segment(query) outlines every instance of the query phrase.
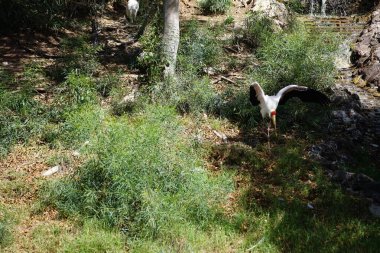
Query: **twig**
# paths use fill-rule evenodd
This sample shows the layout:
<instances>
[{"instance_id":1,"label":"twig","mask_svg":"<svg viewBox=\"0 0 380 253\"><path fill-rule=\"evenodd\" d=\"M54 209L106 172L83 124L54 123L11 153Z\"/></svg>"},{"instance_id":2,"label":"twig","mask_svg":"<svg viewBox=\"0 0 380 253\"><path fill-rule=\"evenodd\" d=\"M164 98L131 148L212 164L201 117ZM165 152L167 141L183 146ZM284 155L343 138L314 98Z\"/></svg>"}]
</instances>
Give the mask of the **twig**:
<instances>
[{"instance_id":1,"label":"twig","mask_svg":"<svg viewBox=\"0 0 380 253\"><path fill-rule=\"evenodd\" d=\"M235 53L239 53L239 51L233 48L227 46L223 46L223 48L230 51Z\"/></svg>"},{"instance_id":2,"label":"twig","mask_svg":"<svg viewBox=\"0 0 380 253\"><path fill-rule=\"evenodd\" d=\"M224 141L222 142L227 142L227 136L223 133L221 133L215 130L213 130L213 133L221 139Z\"/></svg>"},{"instance_id":3,"label":"twig","mask_svg":"<svg viewBox=\"0 0 380 253\"><path fill-rule=\"evenodd\" d=\"M233 84L236 84L236 82L226 77L222 76L221 75L221 79L225 80Z\"/></svg>"}]
</instances>

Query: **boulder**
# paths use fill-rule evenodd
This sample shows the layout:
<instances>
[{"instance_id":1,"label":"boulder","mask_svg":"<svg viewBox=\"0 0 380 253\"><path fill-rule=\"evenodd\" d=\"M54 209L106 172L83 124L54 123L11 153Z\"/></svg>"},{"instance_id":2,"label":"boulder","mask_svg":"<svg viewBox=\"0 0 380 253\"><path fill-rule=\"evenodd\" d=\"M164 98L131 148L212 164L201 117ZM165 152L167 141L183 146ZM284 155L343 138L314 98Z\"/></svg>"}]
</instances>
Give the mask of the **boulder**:
<instances>
[{"instance_id":1,"label":"boulder","mask_svg":"<svg viewBox=\"0 0 380 253\"><path fill-rule=\"evenodd\" d=\"M253 6L252 11L253 12L268 18L271 19L278 28L283 28L287 26L289 21L289 13L284 3L274 0L256 0Z\"/></svg>"},{"instance_id":2,"label":"boulder","mask_svg":"<svg viewBox=\"0 0 380 253\"><path fill-rule=\"evenodd\" d=\"M379 4L372 13L371 18L365 29L361 33L354 46L352 51L351 60L353 64L358 70L356 73L356 77L361 76L367 84L367 86L372 87L376 89L380 89L380 5Z\"/></svg>"}]
</instances>

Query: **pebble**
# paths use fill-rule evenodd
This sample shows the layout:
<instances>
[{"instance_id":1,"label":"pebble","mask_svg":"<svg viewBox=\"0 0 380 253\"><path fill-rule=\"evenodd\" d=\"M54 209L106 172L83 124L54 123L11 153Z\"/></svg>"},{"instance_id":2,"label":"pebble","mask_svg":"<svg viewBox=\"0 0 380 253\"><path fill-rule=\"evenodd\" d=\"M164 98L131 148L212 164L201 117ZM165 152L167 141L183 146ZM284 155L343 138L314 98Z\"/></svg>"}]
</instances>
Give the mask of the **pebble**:
<instances>
[{"instance_id":1,"label":"pebble","mask_svg":"<svg viewBox=\"0 0 380 253\"><path fill-rule=\"evenodd\" d=\"M47 170L42 173L42 176L50 176L60 171L61 170L61 166L57 165L58 166L55 166Z\"/></svg>"}]
</instances>

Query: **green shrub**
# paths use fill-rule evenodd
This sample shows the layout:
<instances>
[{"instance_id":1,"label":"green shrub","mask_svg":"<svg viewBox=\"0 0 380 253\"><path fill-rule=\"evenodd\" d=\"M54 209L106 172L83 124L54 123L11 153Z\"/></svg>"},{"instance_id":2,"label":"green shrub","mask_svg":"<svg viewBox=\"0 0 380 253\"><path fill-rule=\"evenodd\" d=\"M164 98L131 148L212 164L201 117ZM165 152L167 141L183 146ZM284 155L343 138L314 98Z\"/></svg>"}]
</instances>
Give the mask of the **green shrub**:
<instances>
[{"instance_id":1,"label":"green shrub","mask_svg":"<svg viewBox=\"0 0 380 253\"><path fill-rule=\"evenodd\" d=\"M46 111L46 106L45 106L34 98L33 85L32 87L28 80L29 78L33 79L30 75L29 77L23 76L16 84L16 79L6 72L2 71L0 82L0 157L6 155L12 145L21 142L26 142L32 136L38 134L47 122L45 115ZM18 85L20 86L16 91L9 88Z\"/></svg>"},{"instance_id":2,"label":"green shrub","mask_svg":"<svg viewBox=\"0 0 380 253\"><path fill-rule=\"evenodd\" d=\"M75 238L70 240L66 240L62 248L60 248L58 252L63 253L71 253L75 252L88 253L100 253L109 252L116 253L121 252L119 253L125 252L124 241L121 234L117 231L110 231L104 228L97 222L93 220L89 220L84 223L83 227L80 232Z\"/></svg>"},{"instance_id":3,"label":"green shrub","mask_svg":"<svg viewBox=\"0 0 380 253\"><path fill-rule=\"evenodd\" d=\"M232 3L231 0L198 0L198 3L201 9L204 13L225 13L230 7Z\"/></svg>"},{"instance_id":4,"label":"green shrub","mask_svg":"<svg viewBox=\"0 0 380 253\"><path fill-rule=\"evenodd\" d=\"M11 224L9 214L0 204L0 249L6 246L11 242L12 238L10 228L11 230Z\"/></svg>"},{"instance_id":5,"label":"green shrub","mask_svg":"<svg viewBox=\"0 0 380 253\"><path fill-rule=\"evenodd\" d=\"M96 86L93 79L88 76L82 74L78 74L74 72L68 74L65 82L63 84L65 91L65 97L66 101L71 105L90 103L96 102Z\"/></svg>"},{"instance_id":6,"label":"green shrub","mask_svg":"<svg viewBox=\"0 0 380 253\"><path fill-rule=\"evenodd\" d=\"M151 93L153 100L159 103L165 103L174 106L182 113L200 113L210 111L218 104L219 98L211 83L210 79L207 77L200 77L186 73L180 73L176 80L168 80L164 83L160 83L156 85L152 86Z\"/></svg>"},{"instance_id":7,"label":"green shrub","mask_svg":"<svg viewBox=\"0 0 380 253\"><path fill-rule=\"evenodd\" d=\"M104 121L102 128L95 132L99 133L90 140L91 146L88 151L92 158L77 170L73 176L57 181L47 188L42 195L43 203L51 205L59 210L62 215L78 215L97 217L110 226L121 228L130 235L154 238L160 235L161 231L173 224L181 224L189 222L201 227L207 227L217 216L217 207L224 201L224 197L231 187L231 182L222 176L216 177L211 177L202 166L201 155L198 150L194 150L189 139L185 137L181 126L173 109L155 105L148 106L144 112L131 118L127 115L115 119L109 118Z\"/></svg>"},{"instance_id":8,"label":"green shrub","mask_svg":"<svg viewBox=\"0 0 380 253\"><path fill-rule=\"evenodd\" d=\"M215 108L217 114L219 114L224 117L228 118L235 122L237 122L243 127L251 128L257 126L257 120L261 120L261 116L259 110L255 110L249 100L249 92L248 85L245 85L241 87L227 89L222 95L221 100L224 102Z\"/></svg>"},{"instance_id":9,"label":"green shrub","mask_svg":"<svg viewBox=\"0 0 380 253\"><path fill-rule=\"evenodd\" d=\"M74 72L78 74L92 75L99 70L100 65L97 54L101 50L101 46L95 46L89 43L89 38L84 36L76 36L78 37L65 38L62 42L62 54L63 58L61 61L61 63L64 74L68 75L69 73Z\"/></svg>"},{"instance_id":10,"label":"green shrub","mask_svg":"<svg viewBox=\"0 0 380 253\"><path fill-rule=\"evenodd\" d=\"M290 0L286 2L285 3L289 10L293 11L293 12L301 14L306 13L306 10L305 5L302 4L300 0Z\"/></svg>"},{"instance_id":11,"label":"green shrub","mask_svg":"<svg viewBox=\"0 0 380 253\"><path fill-rule=\"evenodd\" d=\"M181 38L178 55L177 70L177 75L175 79L171 80L165 80L165 82L158 82L150 87L150 93L153 101L161 103L169 104L177 108L181 112L191 112L195 113L204 112L210 110L219 99L208 77L202 77L205 68L217 65L221 60L222 54L221 45L217 40L214 33L209 29L201 27L196 21L190 21L184 25Z\"/></svg>"},{"instance_id":12,"label":"green shrub","mask_svg":"<svg viewBox=\"0 0 380 253\"><path fill-rule=\"evenodd\" d=\"M139 68L147 73L148 80L151 84L161 80L164 67L161 56L161 40L160 36L162 32L162 28L161 21L159 14L158 14L153 17L153 21L148 25L143 35L139 40L143 51L143 53L138 56L137 60Z\"/></svg>"},{"instance_id":13,"label":"green shrub","mask_svg":"<svg viewBox=\"0 0 380 253\"><path fill-rule=\"evenodd\" d=\"M206 67L215 66L221 61L222 53L222 49L220 43L217 39L217 34L209 29L203 27L199 25L197 21L191 21L186 23L184 27L181 32L181 37L178 54L178 65L177 69L181 72L193 72L198 73L202 71Z\"/></svg>"},{"instance_id":14,"label":"green shrub","mask_svg":"<svg viewBox=\"0 0 380 253\"><path fill-rule=\"evenodd\" d=\"M287 85L292 84L302 85L322 90L330 86L334 83L334 78L336 75L336 69L334 65L334 58L338 45L338 41L337 37L329 33L309 32L301 25L293 25L291 29L283 32L276 33L272 35L270 40L266 40L257 50L257 55L262 63L259 68L254 69L251 74L252 78L260 83L264 88L267 93L277 92L281 88Z\"/></svg>"},{"instance_id":15,"label":"green shrub","mask_svg":"<svg viewBox=\"0 0 380 253\"><path fill-rule=\"evenodd\" d=\"M99 94L104 97L108 97L110 94L112 89L117 86L120 82L120 79L118 75L112 74L108 74L106 75L101 77L96 80L96 89Z\"/></svg>"},{"instance_id":16,"label":"green shrub","mask_svg":"<svg viewBox=\"0 0 380 253\"><path fill-rule=\"evenodd\" d=\"M243 32L243 37L245 42L254 49L256 49L261 46L266 44L270 41L271 41L275 31L273 24L273 22L269 19L261 15L253 14L252 14L247 17L246 22L246 28Z\"/></svg>"}]
</instances>

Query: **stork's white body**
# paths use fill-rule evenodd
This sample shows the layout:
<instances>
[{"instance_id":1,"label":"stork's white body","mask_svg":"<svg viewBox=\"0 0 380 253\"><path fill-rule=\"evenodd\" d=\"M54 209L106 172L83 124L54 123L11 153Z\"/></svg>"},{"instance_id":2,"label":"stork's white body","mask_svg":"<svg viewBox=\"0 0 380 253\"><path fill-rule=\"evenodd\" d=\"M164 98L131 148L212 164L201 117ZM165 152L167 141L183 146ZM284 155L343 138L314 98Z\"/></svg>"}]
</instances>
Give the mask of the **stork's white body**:
<instances>
[{"instance_id":1,"label":"stork's white body","mask_svg":"<svg viewBox=\"0 0 380 253\"><path fill-rule=\"evenodd\" d=\"M273 112L275 112L281 99L284 94L293 90L307 90L308 88L304 86L293 85L289 85L282 89L275 95L269 96L265 94L261 87L258 83L254 83L253 86L256 92L256 96L258 100L260 103L260 111L263 118L269 117L270 119L272 111Z\"/></svg>"},{"instance_id":2,"label":"stork's white body","mask_svg":"<svg viewBox=\"0 0 380 253\"><path fill-rule=\"evenodd\" d=\"M261 114L263 118L270 118L273 126L276 131L276 110L279 104L283 104L289 99L293 97L297 97L305 102L313 102L322 104L330 102L329 101L328 97L322 93L304 86L293 85L289 85L281 89L276 95L270 96L266 95L259 84L255 81L250 88L250 100L253 106L259 105ZM269 138L270 132L270 122L267 129L268 145L270 146Z\"/></svg>"},{"instance_id":3,"label":"stork's white body","mask_svg":"<svg viewBox=\"0 0 380 253\"><path fill-rule=\"evenodd\" d=\"M136 19L139 8L139 4L137 0L129 0L127 6L127 16L130 20L133 23Z\"/></svg>"}]
</instances>

